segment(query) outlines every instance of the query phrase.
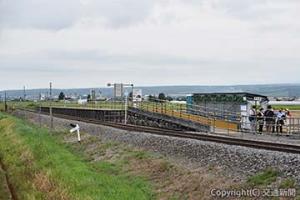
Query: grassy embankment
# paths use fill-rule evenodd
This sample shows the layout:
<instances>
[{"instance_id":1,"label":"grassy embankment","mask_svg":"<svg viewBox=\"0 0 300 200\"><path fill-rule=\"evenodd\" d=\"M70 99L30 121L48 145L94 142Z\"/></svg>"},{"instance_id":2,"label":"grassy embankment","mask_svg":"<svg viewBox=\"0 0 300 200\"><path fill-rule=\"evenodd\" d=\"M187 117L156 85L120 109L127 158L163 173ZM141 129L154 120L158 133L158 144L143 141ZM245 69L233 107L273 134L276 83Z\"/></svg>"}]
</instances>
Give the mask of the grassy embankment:
<instances>
[{"instance_id":1,"label":"grassy embankment","mask_svg":"<svg viewBox=\"0 0 300 200\"><path fill-rule=\"evenodd\" d=\"M18 198L23 200L30 199L109 199L150 199L154 198L152 192L148 183L142 179L137 177L130 177L120 174L111 174L106 170L107 164L103 162L92 165L79 155L74 154L71 150L56 137L50 135L46 129L42 129L27 124L19 119L0 113L0 131L1 135L0 146L0 158L7 168L7 172L18 196ZM1 189L0 184L0 196L4 196L7 191ZM0 171L0 182L3 179Z\"/></svg>"},{"instance_id":2,"label":"grassy embankment","mask_svg":"<svg viewBox=\"0 0 300 200\"><path fill-rule=\"evenodd\" d=\"M247 183L232 183L228 178L218 175L221 169L212 167L192 171L180 168L155 155L117 143L108 143L95 136L83 133L81 146L77 144L75 135L58 132L50 136L47 130L28 125L21 120L2 114L0 122L0 131L2 139L0 143L0 156L8 168L9 175L20 199L144 199L152 199L156 197L160 199L198 199L209 196L211 188L243 188L264 187L275 184L280 188L286 188L295 187L295 180L288 178L281 178L281 174L274 170L270 169L249 178ZM8 194L0 171L0 198ZM149 189L149 183L144 180L151 181L151 189ZM145 178L136 178L141 176Z\"/></svg>"}]
</instances>

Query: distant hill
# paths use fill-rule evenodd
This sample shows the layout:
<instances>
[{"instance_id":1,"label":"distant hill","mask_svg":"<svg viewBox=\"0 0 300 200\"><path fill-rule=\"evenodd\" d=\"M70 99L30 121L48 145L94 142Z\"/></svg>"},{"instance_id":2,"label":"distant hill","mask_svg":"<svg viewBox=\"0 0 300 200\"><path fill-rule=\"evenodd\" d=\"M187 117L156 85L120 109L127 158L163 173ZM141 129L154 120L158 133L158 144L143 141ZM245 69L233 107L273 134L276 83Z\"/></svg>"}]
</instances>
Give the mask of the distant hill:
<instances>
[{"instance_id":1,"label":"distant hill","mask_svg":"<svg viewBox=\"0 0 300 200\"><path fill-rule=\"evenodd\" d=\"M281 97L300 97L300 84L271 84L267 85L243 85L221 86L159 86L139 87L135 87L142 89L144 95L149 94L153 94L157 95L158 93L162 92L168 95L175 96L182 96L193 93L223 92L247 92L260 94L268 96ZM53 95L58 95L61 91L68 95L82 95L89 94L92 88L83 88L81 89L53 89ZM29 98L37 98L40 93L45 94L49 93L49 89L33 89L31 90L26 90L26 96ZM103 96L112 97L113 92L112 88L95 88L98 95L100 91ZM7 91L7 95L11 98L18 98L23 96L23 90L11 90ZM0 94L3 99L4 92L0 90ZM132 89L128 88L128 92Z\"/></svg>"}]
</instances>

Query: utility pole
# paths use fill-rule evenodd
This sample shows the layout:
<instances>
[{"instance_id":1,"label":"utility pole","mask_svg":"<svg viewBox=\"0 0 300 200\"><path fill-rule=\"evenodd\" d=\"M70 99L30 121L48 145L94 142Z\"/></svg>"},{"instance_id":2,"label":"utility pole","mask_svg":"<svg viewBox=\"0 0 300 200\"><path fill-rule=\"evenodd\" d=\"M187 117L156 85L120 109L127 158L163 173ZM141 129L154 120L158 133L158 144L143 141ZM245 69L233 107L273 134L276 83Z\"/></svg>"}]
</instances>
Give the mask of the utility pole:
<instances>
[{"instance_id":1,"label":"utility pole","mask_svg":"<svg viewBox=\"0 0 300 200\"><path fill-rule=\"evenodd\" d=\"M134 84L129 84L131 87L131 99L130 99L133 103L133 94L134 88Z\"/></svg>"},{"instance_id":2,"label":"utility pole","mask_svg":"<svg viewBox=\"0 0 300 200\"><path fill-rule=\"evenodd\" d=\"M26 89L24 85L23 90L23 101L26 101Z\"/></svg>"},{"instance_id":3,"label":"utility pole","mask_svg":"<svg viewBox=\"0 0 300 200\"><path fill-rule=\"evenodd\" d=\"M52 82L50 82L50 92L49 90L50 98L50 104L49 108L50 118L50 128L52 132L53 128L53 120L52 105Z\"/></svg>"},{"instance_id":4,"label":"utility pole","mask_svg":"<svg viewBox=\"0 0 300 200\"><path fill-rule=\"evenodd\" d=\"M41 120L41 111L42 105L41 98L42 94L40 92L39 99L39 123L40 129L42 125Z\"/></svg>"},{"instance_id":5,"label":"utility pole","mask_svg":"<svg viewBox=\"0 0 300 200\"><path fill-rule=\"evenodd\" d=\"M7 97L6 90L4 96L5 94L4 98L5 110L6 113L7 111Z\"/></svg>"}]
</instances>

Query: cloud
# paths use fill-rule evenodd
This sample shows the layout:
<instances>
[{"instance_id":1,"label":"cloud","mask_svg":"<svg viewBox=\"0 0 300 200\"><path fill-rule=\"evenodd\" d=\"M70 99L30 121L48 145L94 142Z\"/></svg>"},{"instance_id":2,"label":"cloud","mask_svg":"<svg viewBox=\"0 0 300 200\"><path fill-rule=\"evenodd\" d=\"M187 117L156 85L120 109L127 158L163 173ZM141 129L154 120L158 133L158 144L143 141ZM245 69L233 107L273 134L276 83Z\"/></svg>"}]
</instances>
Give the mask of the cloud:
<instances>
[{"instance_id":1,"label":"cloud","mask_svg":"<svg viewBox=\"0 0 300 200\"><path fill-rule=\"evenodd\" d=\"M0 0L0 24L2 27L15 28L31 28L42 29L59 30L67 28L81 22L98 21L109 27L115 28L127 26L140 23L148 17L157 1L155 0L110 0L108 1L88 0L27 0Z\"/></svg>"},{"instance_id":2,"label":"cloud","mask_svg":"<svg viewBox=\"0 0 300 200\"><path fill-rule=\"evenodd\" d=\"M214 14L215 16L232 17L242 21L255 21L262 26L270 26L270 28L278 27L278 23L283 26L285 21L289 24L297 18L300 7L299 1L295 0L284 1L280 0L213 0L209 1L205 0L142 0L50 0L0 0L0 27L13 28L33 28L38 29L61 30L80 24L87 24L90 26L105 26L109 28L125 28L129 26L133 26L140 25L144 23L153 23L158 24L162 23L187 22L192 19L196 19L200 22L205 19L203 13Z\"/></svg>"},{"instance_id":3,"label":"cloud","mask_svg":"<svg viewBox=\"0 0 300 200\"><path fill-rule=\"evenodd\" d=\"M2 29L0 40L0 67L1 73L6 73L0 81L0 85L17 85L27 81L38 86L39 81L44 77L53 80L62 87L79 87L104 84L109 81L133 81L137 84L147 85L172 84L215 84L279 82L297 82L299 73L300 29L299 16L300 2L295 0L244 0L118 0L0 0L0 25ZM26 73L26 79L21 79L16 82L10 77L16 77L17 72L20 77ZM71 81L73 76L77 76L80 81ZM288 71L288 77L281 77Z\"/></svg>"},{"instance_id":4,"label":"cloud","mask_svg":"<svg viewBox=\"0 0 300 200\"><path fill-rule=\"evenodd\" d=\"M57 30L72 26L81 16L77 14L80 13L80 2L76 0L50 0L52 1L44 0L0 0L0 26L10 28L29 28L46 29L50 29Z\"/></svg>"},{"instance_id":5,"label":"cloud","mask_svg":"<svg viewBox=\"0 0 300 200\"><path fill-rule=\"evenodd\" d=\"M296 26L299 31L300 25L297 19L299 15L300 3L298 0L289 0L285 1L279 0L245 0L241 1L237 0L216 0L211 3L213 8L222 12L228 16L235 18L239 20L255 24L260 30L265 31L275 31L273 30L280 31L288 30L287 31Z\"/></svg>"},{"instance_id":6,"label":"cloud","mask_svg":"<svg viewBox=\"0 0 300 200\"><path fill-rule=\"evenodd\" d=\"M151 13L154 7L158 0L115 0L105 1L91 0L86 2L82 8L83 12L83 16L88 19L92 19L97 18L102 19L105 25L112 28L116 28L125 27L130 25L142 23Z\"/></svg>"},{"instance_id":7,"label":"cloud","mask_svg":"<svg viewBox=\"0 0 300 200\"><path fill-rule=\"evenodd\" d=\"M79 51L64 51L58 50L60 51L50 51L42 52L41 56L50 60L62 61L71 62L87 62L91 63L93 62L99 65L130 65L155 66L155 65L160 66L174 66L191 65L193 66L207 64L208 60L184 57L185 56L173 56L165 54L166 55L156 54L129 54L124 52L124 54L114 54L102 51L93 50Z\"/></svg>"}]
</instances>

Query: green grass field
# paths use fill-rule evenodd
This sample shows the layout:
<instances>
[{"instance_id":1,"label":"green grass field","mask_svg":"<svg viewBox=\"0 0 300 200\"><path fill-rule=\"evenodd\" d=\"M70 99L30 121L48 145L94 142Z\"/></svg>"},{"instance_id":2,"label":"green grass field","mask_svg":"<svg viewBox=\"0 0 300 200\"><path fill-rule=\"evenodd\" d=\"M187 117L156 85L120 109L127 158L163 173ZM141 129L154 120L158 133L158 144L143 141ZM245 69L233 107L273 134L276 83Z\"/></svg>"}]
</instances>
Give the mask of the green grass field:
<instances>
[{"instance_id":1,"label":"green grass field","mask_svg":"<svg viewBox=\"0 0 300 200\"><path fill-rule=\"evenodd\" d=\"M48 130L39 128L33 125L29 125L22 120L16 118L5 114L0 113L0 130L1 134L0 147L0 155L3 162L7 166L10 179L14 186L19 199L25 200L38 199L81 199L85 200L94 199L103 199L107 200L118 199L135 199L139 200L146 199L153 199L154 197L150 184L139 177L130 177L120 174L114 174L106 170L110 163L100 162L97 165L97 169L95 169L95 165L88 162L82 157L74 152L53 135L49 134ZM4 190L0 190L0 196L4 196Z\"/></svg>"},{"instance_id":2,"label":"green grass field","mask_svg":"<svg viewBox=\"0 0 300 200\"><path fill-rule=\"evenodd\" d=\"M278 110L279 109L286 109L286 108L290 110L300 110L300 105L276 105L272 106L273 108Z\"/></svg>"}]
</instances>

